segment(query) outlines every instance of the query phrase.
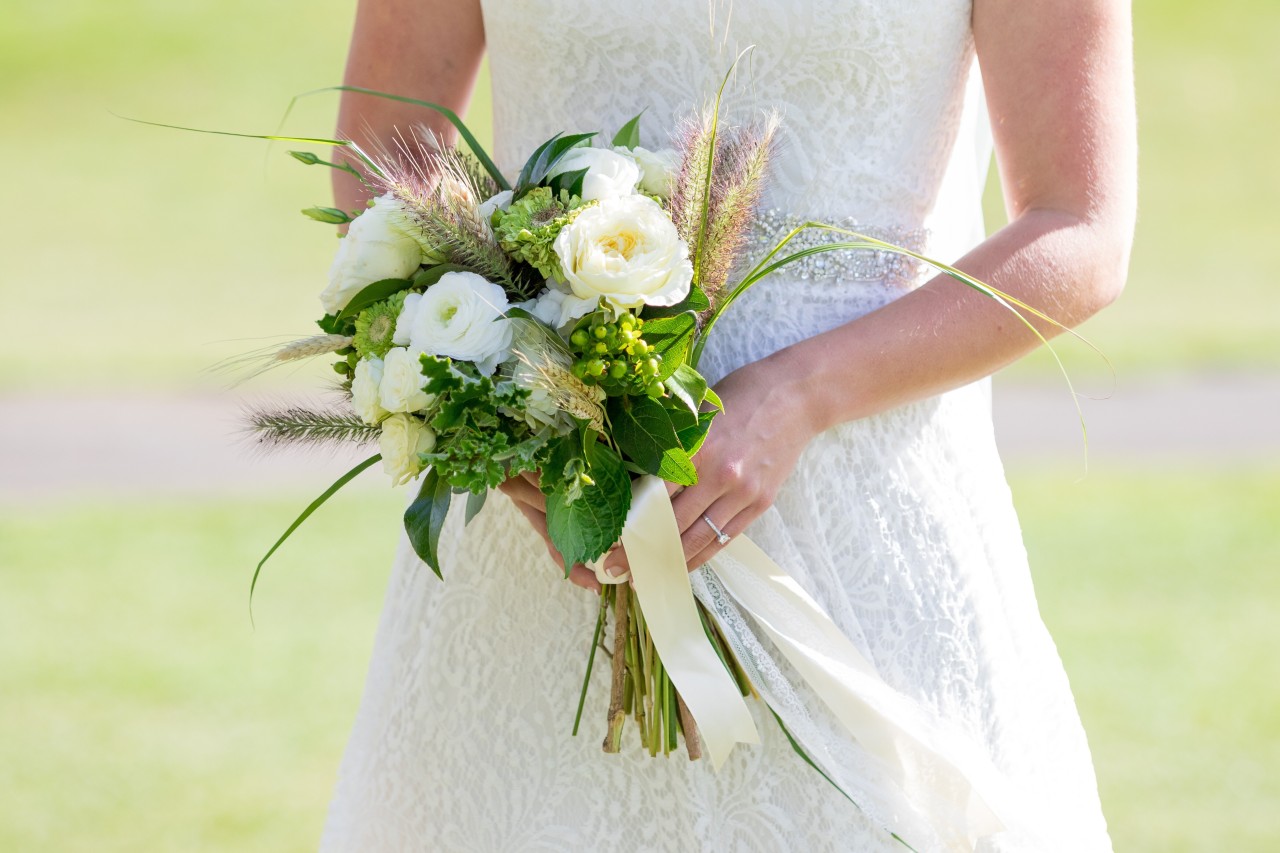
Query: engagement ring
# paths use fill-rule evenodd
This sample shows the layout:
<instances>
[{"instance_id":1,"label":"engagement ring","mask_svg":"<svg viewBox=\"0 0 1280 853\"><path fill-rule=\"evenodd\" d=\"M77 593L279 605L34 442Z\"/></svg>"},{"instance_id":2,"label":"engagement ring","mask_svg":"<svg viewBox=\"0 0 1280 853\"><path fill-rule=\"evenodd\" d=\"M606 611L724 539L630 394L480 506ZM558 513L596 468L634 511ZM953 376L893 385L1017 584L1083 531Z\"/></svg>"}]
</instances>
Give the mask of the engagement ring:
<instances>
[{"instance_id":1,"label":"engagement ring","mask_svg":"<svg viewBox=\"0 0 1280 853\"><path fill-rule=\"evenodd\" d=\"M718 544L723 545L727 544L730 540L730 536L720 529L708 516L704 516L704 520L716 534Z\"/></svg>"}]
</instances>

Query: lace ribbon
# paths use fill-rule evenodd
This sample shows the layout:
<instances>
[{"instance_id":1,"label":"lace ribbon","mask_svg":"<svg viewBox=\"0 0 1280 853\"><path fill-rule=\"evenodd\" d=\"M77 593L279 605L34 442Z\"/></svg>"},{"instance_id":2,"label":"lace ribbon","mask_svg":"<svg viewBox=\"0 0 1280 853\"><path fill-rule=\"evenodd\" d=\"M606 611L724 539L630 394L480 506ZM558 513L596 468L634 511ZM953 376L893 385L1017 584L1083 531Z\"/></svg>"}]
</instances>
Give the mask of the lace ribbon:
<instances>
[{"instance_id":1,"label":"lace ribbon","mask_svg":"<svg viewBox=\"0 0 1280 853\"><path fill-rule=\"evenodd\" d=\"M1002 787L997 770L966 739L935 724L917 704L888 685L816 602L760 548L742 534L729 543L707 569L798 672L805 684L829 707L847 734L878 760L916 812L930 816L944 838L963 840L970 848L976 840L1006 828L993 808ZM706 641L696 610L674 514L663 480L644 476L633 485L633 503L623 534L635 590L665 667L689 708L717 769L737 742L757 743L758 735L741 696Z\"/></svg>"}]
</instances>

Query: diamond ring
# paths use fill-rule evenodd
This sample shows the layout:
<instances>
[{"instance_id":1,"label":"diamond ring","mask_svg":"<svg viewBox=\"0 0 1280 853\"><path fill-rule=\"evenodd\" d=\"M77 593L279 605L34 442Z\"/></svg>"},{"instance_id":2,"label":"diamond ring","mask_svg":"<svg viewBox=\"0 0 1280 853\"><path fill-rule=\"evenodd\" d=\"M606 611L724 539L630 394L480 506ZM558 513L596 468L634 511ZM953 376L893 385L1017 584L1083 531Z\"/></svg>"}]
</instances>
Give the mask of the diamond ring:
<instances>
[{"instance_id":1,"label":"diamond ring","mask_svg":"<svg viewBox=\"0 0 1280 853\"><path fill-rule=\"evenodd\" d=\"M707 523L716 534L718 544L723 545L727 544L730 540L730 536L722 530L711 520L709 516L704 516L703 520Z\"/></svg>"}]
</instances>

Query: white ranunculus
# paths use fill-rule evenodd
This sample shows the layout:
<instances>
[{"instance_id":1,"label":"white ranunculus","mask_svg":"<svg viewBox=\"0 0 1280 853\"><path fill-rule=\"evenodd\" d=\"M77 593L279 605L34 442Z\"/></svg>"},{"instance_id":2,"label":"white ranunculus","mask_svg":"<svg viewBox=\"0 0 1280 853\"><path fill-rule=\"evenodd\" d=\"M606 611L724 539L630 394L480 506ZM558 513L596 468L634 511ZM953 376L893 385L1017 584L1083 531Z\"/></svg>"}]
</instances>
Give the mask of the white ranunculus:
<instances>
[{"instance_id":1,"label":"white ranunculus","mask_svg":"<svg viewBox=\"0 0 1280 853\"><path fill-rule=\"evenodd\" d=\"M435 447L436 434L419 419L401 413L392 415L382 422L382 429L379 442L384 471L392 478L395 485L402 485L417 476L424 467L417 454L428 453Z\"/></svg>"},{"instance_id":2,"label":"white ranunculus","mask_svg":"<svg viewBox=\"0 0 1280 853\"><path fill-rule=\"evenodd\" d=\"M581 198L586 201L600 200L633 194L641 178L641 169L633 157L610 150L585 147L572 148L550 170L548 178L564 173L587 169L583 184Z\"/></svg>"},{"instance_id":3,"label":"white ranunculus","mask_svg":"<svg viewBox=\"0 0 1280 853\"><path fill-rule=\"evenodd\" d=\"M409 349L474 362L482 374L491 375L499 363L509 358L512 333L511 324L501 317L510 306L505 291L499 286L472 272L448 272L423 293L408 324Z\"/></svg>"},{"instance_id":4,"label":"white ranunculus","mask_svg":"<svg viewBox=\"0 0 1280 853\"><path fill-rule=\"evenodd\" d=\"M584 299L553 287L546 290L535 299L530 301L528 311L538 319L555 329L560 330L570 323L595 309L599 299Z\"/></svg>"},{"instance_id":5,"label":"white ranunculus","mask_svg":"<svg viewBox=\"0 0 1280 853\"><path fill-rule=\"evenodd\" d=\"M489 222L494 212L498 210L507 211L511 204L513 199L513 190L503 190L486 200L480 204L478 210L481 217L485 222Z\"/></svg>"},{"instance_id":6,"label":"white ranunculus","mask_svg":"<svg viewBox=\"0 0 1280 853\"><path fill-rule=\"evenodd\" d=\"M660 149L654 152L638 146L632 150L617 146L614 150L631 156L640 168L642 175L639 186L643 191L667 199L671 194L677 170L680 164L680 154L672 149Z\"/></svg>"},{"instance_id":7,"label":"white ranunculus","mask_svg":"<svg viewBox=\"0 0 1280 853\"><path fill-rule=\"evenodd\" d=\"M368 284L388 278L408 278L423 261L422 248L411 234L403 207L390 193L376 199L373 206L365 211L352 222L347 234L341 241L329 272L330 284L321 294L322 305L327 314L335 315L344 308L355 294Z\"/></svg>"},{"instance_id":8,"label":"white ranunculus","mask_svg":"<svg viewBox=\"0 0 1280 853\"><path fill-rule=\"evenodd\" d=\"M381 380L379 386L379 404L389 412L416 412L426 410L433 402L432 397L421 389L425 382L418 354L403 347L391 348L385 355Z\"/></svg>"},{"instance_id":9,"label":"white ranunculus","mask_svg":"<svg viewBox=\"0 0 1280 853\"><path fill-rule=\"evenodd\" d=\"M361 419L369 425L374 425L388 413L380 403L379 389L384 370L383 360L375 357L360 359L355 366L351 386L353 407Z\"/></svg>"},{"instance_id":10,"label":"white ranunculus","mask_svg":"<svg viewBox=\"0 0 1280 853\"><path fill-rule=\"evenodd\" d=\"M393 344L400 346L408 346L410 339L409 325L416 314L417 307L422 295L418 293L408 293L405 298L400 312L397 318L392 340Z\"/></svg>"},{"instance_id":11,"label":"white ranunculus","mask_svg":"<svg viewBox=\"0 0 1280 853\"><path fill-rule=\"evenodd\" d=\"M565 278L575 296L593 301L602 296L616 309L633 309L642 305L665 306L676 304L687 296L692 279L692 268L686 243L680 238L670 218L657 202L646 196L632 195L604 201L581 211L572 222L561 230L553 244Z\"/></svg>"}]
</instances>

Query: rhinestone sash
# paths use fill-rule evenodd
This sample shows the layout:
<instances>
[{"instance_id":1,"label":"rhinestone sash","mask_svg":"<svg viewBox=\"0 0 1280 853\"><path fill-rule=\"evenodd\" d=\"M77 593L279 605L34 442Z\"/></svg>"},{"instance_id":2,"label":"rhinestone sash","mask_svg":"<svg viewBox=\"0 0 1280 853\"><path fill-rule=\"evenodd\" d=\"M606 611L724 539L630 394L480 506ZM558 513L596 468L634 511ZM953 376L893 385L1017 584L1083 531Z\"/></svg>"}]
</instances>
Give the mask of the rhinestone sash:
<instances>
[{"instance_id":1,"label":"rhinestone sash","mask_svg":"<svg viewBox=\"0 0 1280 853\"><path fill-rule=\"evenodd\" d=\"M914 282L922 266L916 259L890 252L877 250L837 250L807 256L784 267L784 274L804 280L882 281L901 284ZM807 221L816 221L853 231L918 252L922 252L929 235L927 229L913 229L870 225L849 217L827 221L817 217L804 217L773 207L758 212L748 239L748 257L753 263L771 250L792 230ZM783 252L788 253L807 248L855 239L843 234L817 229L806 229L792 239Z\"/></svg>"}]
</instances>

